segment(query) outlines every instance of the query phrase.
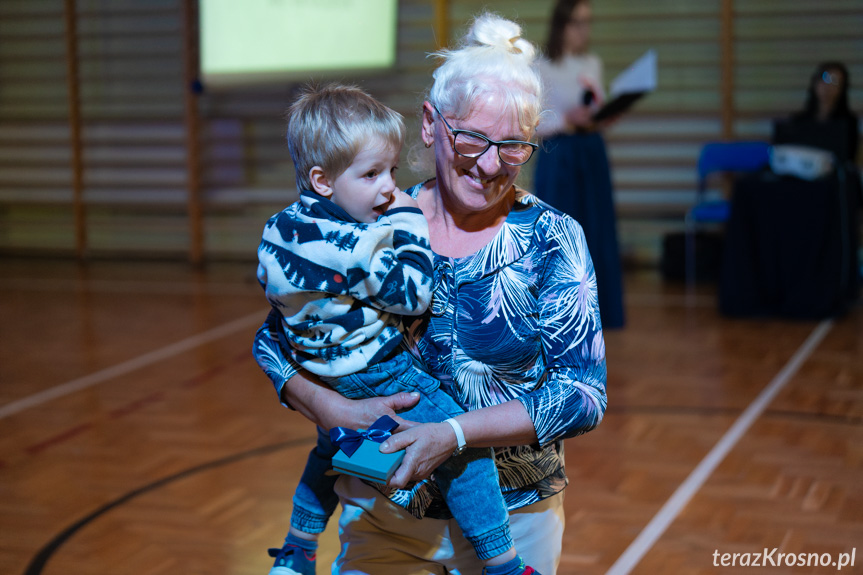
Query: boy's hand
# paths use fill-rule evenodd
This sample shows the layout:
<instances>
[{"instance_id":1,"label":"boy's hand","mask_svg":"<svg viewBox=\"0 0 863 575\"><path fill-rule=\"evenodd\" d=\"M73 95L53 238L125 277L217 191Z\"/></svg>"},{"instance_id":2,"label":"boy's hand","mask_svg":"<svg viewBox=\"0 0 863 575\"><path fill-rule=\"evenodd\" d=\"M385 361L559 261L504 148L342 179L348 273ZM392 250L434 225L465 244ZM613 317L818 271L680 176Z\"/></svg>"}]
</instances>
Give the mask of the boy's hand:
<instances>
[{"instance_id":1,"label":"boy's hand","mask_svg":"<svg viewBox=\"0 0 863 575\"><path fill-rule=\"evenodd\" d=\"M418 203L412 197L398 189L395 189L392 195L392 200L387 207L387 210L403 207L412 208L418 208Z\"/></svg>"}]
</instances>

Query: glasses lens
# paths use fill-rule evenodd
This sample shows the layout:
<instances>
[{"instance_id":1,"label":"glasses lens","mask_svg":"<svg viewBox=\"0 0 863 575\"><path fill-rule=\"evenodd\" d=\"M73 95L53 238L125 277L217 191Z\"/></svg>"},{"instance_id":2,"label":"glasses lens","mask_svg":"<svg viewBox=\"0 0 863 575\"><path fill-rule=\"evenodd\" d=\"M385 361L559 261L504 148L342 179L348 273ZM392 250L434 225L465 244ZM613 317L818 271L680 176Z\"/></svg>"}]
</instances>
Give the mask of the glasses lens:
<instances>
[{"instance_id":1,"label":"glasses lens","mask_svg":"<svg viewBox=\"0 0 863 575\"><path fill-rule=\"evenodd\" d=\"M502 144L499 149L500 157L506 162L513 165L519 165L527 162L531 157L534 151L533 147L525 144Z\"/></svg>"},{"instance_id":2,"label":"glasses lens","mask_svg":"<svg viewBox=\"0 0 863 575\"><path fill-rule=\"evenodd\" d=\"M456 153L466 157L475 158L484 154L492 144L489 140L481 135L470 132L464 132L456 131L454 138L453 147ZM534 150L533 146L525 143L502 143L498 145L498 152L501 160L505 163L511 165L520 165L525 163L532 157Z\"/></svg>"},{"instance_id":3,"label":"glasses lens","mask_svg":"<svg viewBox=\"0 0 863 575\"><path fill-rule=\"evenodd\" d=\"M454 148L457 153L469 157L475 157L480 155L486 151L490 145L489 141L477 135L462 132L456 135L454 143Z\"/></svg>"}]
</instances>

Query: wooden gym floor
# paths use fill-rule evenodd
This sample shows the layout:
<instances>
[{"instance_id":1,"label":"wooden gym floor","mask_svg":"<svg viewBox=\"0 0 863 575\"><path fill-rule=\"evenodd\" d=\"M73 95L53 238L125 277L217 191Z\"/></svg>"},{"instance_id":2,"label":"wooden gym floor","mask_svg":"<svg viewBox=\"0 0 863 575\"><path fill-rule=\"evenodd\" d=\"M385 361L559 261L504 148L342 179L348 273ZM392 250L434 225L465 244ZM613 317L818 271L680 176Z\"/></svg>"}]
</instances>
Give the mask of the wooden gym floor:
<instances>
[{"instance_id":1,"label":"wooden gym floor","mask_svg":"<svg viewBox=\"0 0 863 575\"><path fill-rule=\"evenodd\" d=\"M314 436L312 425L280 404L250 355L253 333L267 311L251 264L220 264L199 273L180 263L92 263L85 267L65 261L2 259L0 263L0 573L14 575L184 574L265 575L270 567L266 547L279 546L288 524L291 494ZM723 319L716 314L713 288L701 285L694 296L646 271L627 275L628 327L607 333L609 409L599 429L566 443L570 485L566 492L567 526L560 574L821 573L835 572L838 566L753 568L757 554L768 550L767 566L789 552L845 563L842 573L863 573L863 307L834 322ZM325 535L319 556L322 566L334 558L338 538L332 527ZM736 552L750 567L721 567Z\"/></svg>"}]
</instances>

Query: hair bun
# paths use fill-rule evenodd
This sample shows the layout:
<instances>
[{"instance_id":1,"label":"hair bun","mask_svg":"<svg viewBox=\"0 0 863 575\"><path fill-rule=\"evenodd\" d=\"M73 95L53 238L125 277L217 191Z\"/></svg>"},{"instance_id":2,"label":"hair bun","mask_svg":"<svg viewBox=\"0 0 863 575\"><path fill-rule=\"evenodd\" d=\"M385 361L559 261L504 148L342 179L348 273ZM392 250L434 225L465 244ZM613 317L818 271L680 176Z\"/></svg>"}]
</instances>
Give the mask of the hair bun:
<instances>
[{"instance_id":1,"label":"hair bun","mask_svg":"<svg viewBox=\"0 0 863 575\"><path fill-rule=\"evenodd\" d=\"M521 27L516 23L494 14L485 13L476 18L466 38L468 44L479 45L504 50L510 53L523 54L529 58L534 57L535 51L533 44L521 37Z\"/></svg>"}]
</instances>

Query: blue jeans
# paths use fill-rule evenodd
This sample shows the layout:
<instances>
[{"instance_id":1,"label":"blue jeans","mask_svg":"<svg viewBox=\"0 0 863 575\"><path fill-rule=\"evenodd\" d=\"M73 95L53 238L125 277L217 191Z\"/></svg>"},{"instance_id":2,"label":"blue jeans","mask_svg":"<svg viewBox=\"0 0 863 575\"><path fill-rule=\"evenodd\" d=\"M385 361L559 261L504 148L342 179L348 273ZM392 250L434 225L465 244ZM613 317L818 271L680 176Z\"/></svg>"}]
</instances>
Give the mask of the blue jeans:
<instances>
[{"instance_id":1,"label":"blue jeans","mask_svg":"<svg viewBox=\"0 0 863 575\"><path fill-rule=\"evenodd\" d=\"M492 449L469 448L463 454L449 459L435 470L433 477L458 525L480 559L486 559L499 555L513 546L508 520L508 512L500 490ZM414 407L399 414L406 419L425 423L440 422L465 412L451 396L442 391L437 380L413 365L410 355L404 351L393 358L370 367L364 371L338 378L321 378L329 385L345 397L356 399L391 395L403 391L420 393L420 399ZM299 485L293 499L294 507L291 523L294 528L309 533L321 533L338 503L334 488L337 476L325 473L332 468L330 459L336 450L331 443L327 433L318 428L318 442L310 454Z\"/></svg>"}]
</instances>

